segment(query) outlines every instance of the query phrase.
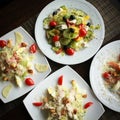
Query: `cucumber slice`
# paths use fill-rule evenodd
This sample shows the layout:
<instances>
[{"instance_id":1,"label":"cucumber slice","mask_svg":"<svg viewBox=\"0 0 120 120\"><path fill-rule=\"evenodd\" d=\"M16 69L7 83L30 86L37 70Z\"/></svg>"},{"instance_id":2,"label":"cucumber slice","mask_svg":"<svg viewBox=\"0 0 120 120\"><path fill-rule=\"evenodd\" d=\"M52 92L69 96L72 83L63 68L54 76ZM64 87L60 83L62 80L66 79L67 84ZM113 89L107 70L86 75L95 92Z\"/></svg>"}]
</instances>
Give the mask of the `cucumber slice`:
<instances>
[{"instance_id":1,"label":"cucumber slice","mask_svg":"<svg viewBox=\"0 0 120 120\"><path fill-rule=\"evenodd\" d=\"M43 26L45 29L49 28L49 23L51 19L49 18L45 18L43 21Z\"/></svg>"},{"instance_id":2,"label":"cucumber slice","mask_svg":"<svg viewBox=\"0 0 120 120\"><path fill-rule=\"evenodd\" d=\"M81 48L80 42L72 41L69 46L71 47L69 48L72 48L77 51Z\"/></svg>"},{"instance_id":3,"label":"cucumber slice","mask_svg":"<svg viewBox=\"0 0 120 120\"><path fill-rule=\"evenodd\" d=\"M49 30L47 34L51 36L54 36L60 34L60 31L56 29L51 29L53 30Z\"/></svg>"},{"instance_id":4,"label":"cucumber slice","mask_svg":"<svg viewBox=\"0 0 120 120\"><path fill-rule=\"evenodd\" d=\"M65 38L72 39L76 38L78 34L77 33L73 33L68 30L70 29L66 29L65 31L64 29L63 35Z\"/></svg>"},{"instance_id":5,"label":"cucumber slice","mask_svg":"<svg viewBox=\"0 0 120 120\"><path fill-rule=\"evenodd\" d=\"M61 40L60 38L60 43L63 45L68 45L71 41L71 39L67 38L62 38Z\"/></svg>"}]
</instances>

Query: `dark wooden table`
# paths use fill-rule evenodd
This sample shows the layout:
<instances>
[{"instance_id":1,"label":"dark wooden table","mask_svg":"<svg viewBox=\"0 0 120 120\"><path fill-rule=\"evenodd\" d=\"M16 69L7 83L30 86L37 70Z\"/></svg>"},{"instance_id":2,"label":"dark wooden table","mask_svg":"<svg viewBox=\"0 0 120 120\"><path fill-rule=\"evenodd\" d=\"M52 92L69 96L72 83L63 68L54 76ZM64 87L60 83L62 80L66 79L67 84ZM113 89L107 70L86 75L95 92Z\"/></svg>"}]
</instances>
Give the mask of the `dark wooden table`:
<instances>
[{"instance_id":1,"label":"dark wooden table","mask_svg":"<svg viewBox=\"0 0 120 120\"><path fill-rule=\"evenodd\" d=\"M31 21L33 22L32 27L28 27L31 29L27 29L34 38L34 23L38 14L48 3L52 1L48 0L5 0L4 4L1 4L3 2L0 2L0 37L1 36L15 28L19 26L22 26L28 28L26 27ZM106 29L106 33L104 42L102 46L103 46L108 43L118 39L120 39L120 18L120 11L108 0L106 0L103 4L102 0L99 0L99 2L96 0L87 0L90 2L99 10L103 17L105 24ZM25 94L25 95L9 103L5 104L0 100L0 120L31 120L31 118L28 113L23 104L22 101L25 97L28 94ZM90 86L89 77L89 70L91 62L93 58L92 58L87 61L83 63L75 65L72 65L70 66L84 78ZM105 112L101 118L99 119L102 120L120 120L120 114L111 110L104 106L105 110ZM49 62L53 72L57 70L63 66L63 65L56 63L47 58ZM111 15L114 17L113 19L111 16ZM105 13L109 12L108 13L108 14ZM108 6L109 8L106 7Z\"/></svg>"}]
</instances>

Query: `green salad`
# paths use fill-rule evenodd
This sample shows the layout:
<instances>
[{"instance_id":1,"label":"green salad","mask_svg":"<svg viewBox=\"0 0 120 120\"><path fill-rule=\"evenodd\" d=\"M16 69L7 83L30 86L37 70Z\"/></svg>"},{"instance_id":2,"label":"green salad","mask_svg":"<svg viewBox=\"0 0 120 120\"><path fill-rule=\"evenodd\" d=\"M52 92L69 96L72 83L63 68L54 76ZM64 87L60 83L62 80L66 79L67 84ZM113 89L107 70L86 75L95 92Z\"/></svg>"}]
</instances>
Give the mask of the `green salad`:
<instances>
[{"instance_id":1,"label":"green salad","mask_svg":"<svg viewBox=\"0 0 120 120\"><path fill-rule=\"evenodd\" d=\"M52 50L57 54L62 53L69 55L72 55L76 52L74 51L79 51L80 49L88 47L88 45L89 41L93 40L95 36L94 31L100 28L100 26L99 24L95 25L93 25L90 19L90 16L84 12L84 11L72 8L67 8L66 6L62 6L59 8L43 20L43 26L46 32L46 35L48 43L52 46Z\"/></svg>"},{"instance_id":2,"label":"green salad","mask_svg":"<svg viewBox=\"0 0 120 120\"><path fill-rule=\"evenodd\" d=\"M15 43L14 45L13 40L9 39L8 41L4 40L1 40L0 43L5 46L1 47L3 46L0 46L0 57L1 55L0 64L0 79L3 81L10 81L16 84L20 87L22 87L22 83L24 79L28 74L32 74L33 72L32 66L33 54L30 54L29 49L27 46L27 42L26 44L23 40L23 37L21 33L17 32L15 32L15 36L16 40L15 39Z\"/></svg>"},{"instance_id":3,"label":"green salad","mask_svg":"<svg viewBox=\"0 0 120 120\"><path fill-rule=\"evenodd\" d=\"M75 80L71 80L71 87L69 88L63 85L64 81L64 77L62 74L59 78L58 76L58 84L54 87L50 87L47 89L47 93L46 95L42 97L42 101L38 102L33 102L33 105L38 107L41 106L41 110L47 114L48 112L48 117L45 119L50 120L84 120L85 114L86 116L87 109L93 105L93 102L89 101L86 104L85 99L87 98L87 94L85 90L80 88Z\"/></svg>"}]
</instances>

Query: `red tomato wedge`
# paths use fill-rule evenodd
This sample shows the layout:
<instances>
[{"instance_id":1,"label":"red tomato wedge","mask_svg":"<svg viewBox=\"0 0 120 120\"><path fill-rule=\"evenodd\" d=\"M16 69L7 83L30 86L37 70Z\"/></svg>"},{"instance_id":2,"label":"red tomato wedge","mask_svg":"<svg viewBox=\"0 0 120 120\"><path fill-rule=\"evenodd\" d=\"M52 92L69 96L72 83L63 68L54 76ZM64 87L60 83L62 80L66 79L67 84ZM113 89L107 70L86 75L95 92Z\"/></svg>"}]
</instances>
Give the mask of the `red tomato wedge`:
<instances>
[{"instance_id":1,"label":"red tomato wedge","mask_svg":"<svg viewBox=\"0 0 120 120\"><path fill-rule=\"evenodd\" d=\"M40 107L38 106L42 106L43 103L41 102L33 102L32 104L35 106Z\"/></svg>"},{"instance_id":2,"label":"red tomato wedge","mask_svg":"<svg viewBox=\"0 0 120 120\"><path fill-rule=\"evenodd\" d=\"M30 53L36 53L37 49L37 45L35 43L31 45L29 49Z\"/></svg>"},{"instance_id":3,"label":"red tomato wedge","mask_svg":"<svg viewBox=\"0 0 120 120\"><path fill-rule=\"evenodd\" d=\"M31 86L35 84L33 80L30 78L26 78L25 81L26 85Z\"/></svg>"},{"instance_id":4,"label":"red tomato wedge","mask_svg":"<svg viewBox=\"0 0 120 120\"><path fill-rule=\"evenodd\" d=\"M60 36L56 35L54 37L53 35L53 39L52 37L53 42L59 41Z\"/></svg>"},{"instance_id":5,"label":"red tomato wedge","mask_svg":"<svg viewBox=\"0 0 120 120\"><path fill-rule=\"evenodd\" d=\"M81 37L85 37L87 33L87 32L85 28L81 28L80 31L79 37L80 36Z\"/></svg>"},{"instance_id":6,"label":"red tomato wedge","mask_svg":"<svg viewBox=\"0 0 120 120\"><path fill-rule=\"evenodd\" d=\"M87 102L84 106L85 109L89 108L93 103L94 102Z\"/></svg>"},{"instance_id":7,"label":"red tomato wedge","mask_svg":"<svg viewBox=\"0 0 120 120\"><path fill-rule=\"evenodd\" d=\"M58 79L58 85L62 85L63 83L63 75L61 75Z\"/></svg>"},{"instance_id":8,"label":"red tomato wedge","mask_svg":"<svg viewBox=\"0 0 120 120\"><path fill-rule=\"evenodd\" d=\"M73 55L75 52L76 51L72 48L67 48L66 50L66 54L69 55Z\"/></svg>"},{"instance_id":9,"label":"red tomato wedge","mask_svg":"<svg viewBox=\"0 0 120 120\"><path fill-rule=\"evenodd\" d=\"M50 27L55 27L57 24L57 22L53 20L54 21L52 21L49 23Z\"/></svg>"},{"instance_id":10,"label":"red tomato wedge","mask_svg":"<svg viewBox=\"0 0 120 120\"><path fill-rule=\"evenodd\" d=\"M111 76L112 75L108 72L104 72L102 76L104 77L102 78L109 79Z\"/></svg>"},{"instance_id":11,"label":"red tomato wedge","mask_svg":"<svg viewBox=\"0 0 120 120\"><path fill-rule=\"evenodd\" d=\"M60 50L54 51L57 53L55 54L60 54L62 52L62 48L58 49Z\"/></svg>"},{"instance_id":12,"label":"red tomato wedge","mask_svg":"<svg viewBox=\"0 0 120 120\"><path fill-rule=\"evenodd\" d=\"M0 40L0 47L2 48L6 46L7 44L8 43L4 40Z\"/></svg>"}]
</instances>

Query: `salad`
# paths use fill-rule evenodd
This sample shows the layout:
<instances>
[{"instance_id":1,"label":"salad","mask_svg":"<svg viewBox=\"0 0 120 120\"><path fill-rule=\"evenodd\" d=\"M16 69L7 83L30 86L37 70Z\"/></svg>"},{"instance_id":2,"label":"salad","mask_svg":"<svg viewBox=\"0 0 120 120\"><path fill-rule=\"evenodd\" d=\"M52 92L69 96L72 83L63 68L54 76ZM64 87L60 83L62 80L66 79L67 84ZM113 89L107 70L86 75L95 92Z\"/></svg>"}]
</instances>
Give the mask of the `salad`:
<instances>
[{"instance_id":1,"label":"salad","mask_svg":"<svg viewBox=\"0 0 120 120\"><path fill-rule=\"evenodd\" d=\"M48 43L52 46L52 50L57 54L61 53L69 55L74 55L75 51L79 51L80 49L88 47L88 45L89 41L93 40L95 36L94 31L100 28L100 25L93 25L89 15L83 11L81 10L70 8L65 7L67 6L62 6L59 8L43 20L43 26L46 32L46 36Z\"/></svg>"},{"instance_id":2,"label":"salad","mask_svg":"<svg viewBox=\"0 0 120 120\"><path fill-rule=\"evenodd\" d=\"M102 75L104 80L104 81L107 88L114 93L120 96L120 55L119 55L117 60L115 61L109 61L106 66L105 69L105 73L104 71Z\"/></svg>"},{"instance_id":3,"label":"salad","mask_svg":"<svg viewBox=\"0 0 120 120\"><path fill-rule=\"evenodd\" d=\"M84 100L86 99L87 95L85 91L79 89L79 88L75 80L71 80L71 83L72 87L70 88L66 88L63 84L64 81L63 76L62 74L58 79L58 83L55 87L51 87L47 89L47 95L43 97L41 102L33 102L33 105L37 106L41 106L41 110L43 111L47 111L48 112L48 116L47 120L83 120L86 112L89 107L93 104L93 102L89 102L85 103Z\"/></svg>"},{"instance_id":4,"label":"salad","mask_svg":"<svg viewBox=\"0 0 120 120\"><path fill-rule=\"evenodd\" d=\"M35 57L35 53L37 52L37 45L34 43L30 45L29 45L22 40L24 40L23 35L19 32L15 32L15 43L12 42L14 41L10 39L8 40L0 40L0 58L0 82L4 82L11 81L9 82L17 86L22 87L23 83L24 83L29 86L34 85L34 81L30 78L26 76L31 75L35 74L34 73L34 66L36 70L36 71L41 72L46 71L48 67L47 65L43 65L39 63L34 64L36 65L31 64ZM13 86L9 85L4 88L3 89L2 93L4 97L7 97L9 91L12 87Z\"/></svg>"}]
</instances>

